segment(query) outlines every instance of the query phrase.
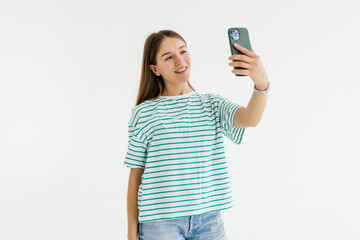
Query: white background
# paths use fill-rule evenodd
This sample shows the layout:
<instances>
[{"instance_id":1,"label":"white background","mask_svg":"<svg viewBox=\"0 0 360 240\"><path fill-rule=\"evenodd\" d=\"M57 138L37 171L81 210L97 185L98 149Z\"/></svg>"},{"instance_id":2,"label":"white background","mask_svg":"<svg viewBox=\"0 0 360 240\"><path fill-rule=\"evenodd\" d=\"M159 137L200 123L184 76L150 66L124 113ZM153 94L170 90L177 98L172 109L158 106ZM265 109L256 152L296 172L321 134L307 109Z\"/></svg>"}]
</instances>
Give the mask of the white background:
<instances>
[{"instance_id":1,"label":"white background","mask_svg":"<svg viewBox=\"0 0 360 240\"><path fill-rule=\"evenodd\" d=\"M235 77L228 65L230 53L227 32L228 27L248 27L252 47L261 58L272 85L267 107L258 127L246 129L242 142L239 146L224 137L236 207L222 212L228 238L253 240L272 239L280 240L327 239L360 239L360 211L359 96L359 16L355 1L279 1L153 1L69 0L63 1L2 1L0 3L0 230L0 240L55 240L102 239L112 240L127 239L126 199L129 170L123 164L127 148L127 126L131 109L135 104L139 83L143 48L146 37L153 32L165 29L173 29L185 38L192 61L191 83L199 93L220 93L237 103L247 105L254 85L249 77Z\"/></svg>"}]
</instances>

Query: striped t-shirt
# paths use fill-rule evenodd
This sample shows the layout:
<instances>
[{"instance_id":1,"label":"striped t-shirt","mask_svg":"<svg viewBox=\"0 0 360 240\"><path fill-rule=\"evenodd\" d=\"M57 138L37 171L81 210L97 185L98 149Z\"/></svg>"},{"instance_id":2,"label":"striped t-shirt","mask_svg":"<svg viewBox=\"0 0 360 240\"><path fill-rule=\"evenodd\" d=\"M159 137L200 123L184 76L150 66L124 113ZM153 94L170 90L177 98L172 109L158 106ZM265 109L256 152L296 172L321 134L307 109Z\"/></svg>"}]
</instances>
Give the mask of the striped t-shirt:
<instances>
[{"instance_id":1,"label":"striped t-shirt","mask_svg":"<svg viewBox=\"0 0 360 240\"><path fill-rule=\"evenodd\" d=\"M236 110L241 106L218 94L211 93L203 94L193 91L182 95L170 96L161 96L143 102L132 109L132 114L128 124L129 130L129 137L128 148L124 162L124 165L130 168L144 168L138 195L139 222L145 222L163 220L189 216L227 209L233 207L232 194L222 135L224 135L236 144L240 144L245 127L233 126L232 122Z\"/></svg>"}]
</instances>

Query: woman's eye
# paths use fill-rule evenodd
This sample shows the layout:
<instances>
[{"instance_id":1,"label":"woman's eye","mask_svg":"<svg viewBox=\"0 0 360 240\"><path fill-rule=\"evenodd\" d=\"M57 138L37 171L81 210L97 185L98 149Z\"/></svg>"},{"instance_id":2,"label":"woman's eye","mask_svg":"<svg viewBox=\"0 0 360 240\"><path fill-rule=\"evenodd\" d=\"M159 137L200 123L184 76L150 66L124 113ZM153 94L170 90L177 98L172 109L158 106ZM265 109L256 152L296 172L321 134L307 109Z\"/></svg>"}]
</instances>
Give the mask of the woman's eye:
<instances>
[{"instance_id":1,"label":"woman's eye","mask_svg":"<svg viewBox=\"0 0 360 240\"><path fill-rule=\"evenodd\" d=\"M166 60L168 60L172 58L171 56L170 56L165 59ZM183 51L181 52L182 54L187 52L188 51Z\"/></svg>"}]
</instances>

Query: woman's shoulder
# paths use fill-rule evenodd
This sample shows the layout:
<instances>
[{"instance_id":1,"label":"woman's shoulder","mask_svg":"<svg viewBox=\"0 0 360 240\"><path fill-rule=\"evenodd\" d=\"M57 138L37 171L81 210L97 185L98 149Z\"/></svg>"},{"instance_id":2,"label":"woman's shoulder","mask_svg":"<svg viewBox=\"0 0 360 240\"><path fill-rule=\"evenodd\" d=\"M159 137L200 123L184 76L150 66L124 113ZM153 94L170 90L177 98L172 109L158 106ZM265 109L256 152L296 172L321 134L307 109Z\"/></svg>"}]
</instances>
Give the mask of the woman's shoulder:
<instances>
[{"instance_id":1,"label":"woman's shoulder","mask_svg":"<svg viewBox=\"0 0 360 240\"><path fill-rule=\"evenodd\" d=\"M157 101L158 102L155 98L147 100L135 106L131 109L132 117L134 117L139 118L137 119L143 118L149 115L148 113L152 112L157 105Z\"/></svg>"},{"instance_id":2,"label":"woman's shoulder","mask_svg":"<svg viewBox=\"0 0 360 240\"><path fill-rule=\"evenodd\" d=\"M158 98L151 98L153 99L149 99L144 101L137 105L132 108L132 111L140 111L144 109L150 108L155 105L156 105L157 99Z\"/></svg>"}]
</instances>

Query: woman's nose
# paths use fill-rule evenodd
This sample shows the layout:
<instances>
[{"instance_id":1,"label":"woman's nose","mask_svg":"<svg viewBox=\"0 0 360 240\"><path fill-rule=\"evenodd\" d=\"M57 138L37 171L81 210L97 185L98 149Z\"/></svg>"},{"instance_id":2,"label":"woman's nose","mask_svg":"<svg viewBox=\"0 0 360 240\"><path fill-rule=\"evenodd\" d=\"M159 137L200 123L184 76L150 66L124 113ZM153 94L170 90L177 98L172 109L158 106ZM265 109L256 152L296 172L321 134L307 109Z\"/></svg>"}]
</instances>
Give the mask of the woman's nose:
<instances>
[{"instance_id":1,"label":"woman's nose","mask_svg":"<svg viewBox=\"0 0 360 240\"><path fill-rule=\"evenodd\" d=\"M185 60L181 57L183 56L177 55L175 58L175 64L177 65L181 65L184 61Z\"/></svg>"}]
</instances>

